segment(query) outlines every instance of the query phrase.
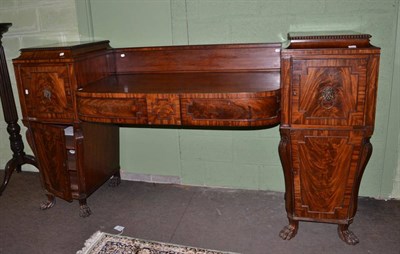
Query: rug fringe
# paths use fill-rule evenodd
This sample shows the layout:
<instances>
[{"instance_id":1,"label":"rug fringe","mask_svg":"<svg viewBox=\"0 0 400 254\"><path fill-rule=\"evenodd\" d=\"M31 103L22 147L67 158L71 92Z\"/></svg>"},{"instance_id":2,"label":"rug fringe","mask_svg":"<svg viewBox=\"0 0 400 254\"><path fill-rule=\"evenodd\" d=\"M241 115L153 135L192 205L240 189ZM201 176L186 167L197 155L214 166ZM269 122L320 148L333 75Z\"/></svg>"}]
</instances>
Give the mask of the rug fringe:
<instances>
[{"instance_id":1,"label":"rug fringe","mask_svg":"<svg viewBox=\"0 0 400 254\"><path fill-rule=\"evenodd\" d=\"M101 248L102 253L111 253L108 251L112 249L112 253L121 253L116 250L134 251L128 253L150 253L149 250L155 250L154 254L155 253L159 253L192 254L240 254L238 253L221 251L213 250L181 245L141 239L124 236L117 235L99 231L97 231L84 243L84 247L75 254L82 254L99 253ZM117 246L119 242L121 246ZM103 247L106 247L104 252ZM122 249L119 248L122 246ZM114 248L117 247L117 250Z\"/></svg>"},{"instance_id":2,"label":"rug fringe","mask_svg":"<svg viewBox=\"0 0 400 254\"><path fill-rule=\"evenodd\" d=\"M76 254L84 254L89 252L94 243L96 243L104 234L104 232L98 231L91 236L91 237L85 241L84 246L81 250L77 251Z\"/></svg>"}]
</instances>

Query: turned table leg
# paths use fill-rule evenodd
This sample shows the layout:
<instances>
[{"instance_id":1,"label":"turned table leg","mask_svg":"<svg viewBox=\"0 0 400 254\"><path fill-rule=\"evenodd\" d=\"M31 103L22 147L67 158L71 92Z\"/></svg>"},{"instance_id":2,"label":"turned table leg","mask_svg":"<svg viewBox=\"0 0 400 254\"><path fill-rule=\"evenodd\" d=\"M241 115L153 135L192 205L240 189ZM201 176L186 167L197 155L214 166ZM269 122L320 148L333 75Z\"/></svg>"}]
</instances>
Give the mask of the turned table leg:
<instances>
[{"instance_id":1,"label":"turned table leg","mask_svg":"<svg viewBox=\"0 0 400 254\"><path fill-rule=\"evenodd\" d=\"M20 134L20 127L18 124L18 117L10 79L3 47L1 42L2 34L8 31L8 29L11 25L11 23L0 23L0 97L4 114L4 118L7 124L7 132L9 133L10 147L13 152L13 156L6 165L4 179L0 188L0 196L5 189L13 172L15 171L20 172L22 164L30 164L37 167L37 163L34 157L24 153L24 147L21 135Z\"/></svg>"},{"instance_id":2,"label":"turned table leg","mask_svg":"<svg viewBox=\"0 0 400 254\"><path fill-rule=\"evenodd\" d=\"M5 172L3 181L0 187L0 196L1 196L7 185L14 171L21 172L21 165L26 164L30 164L37 167L37 163L34 157L29 155L23 154L24 155L13 156L13 158L9 161L8 162L5 167Z\"/></svg>"}]
</instances>

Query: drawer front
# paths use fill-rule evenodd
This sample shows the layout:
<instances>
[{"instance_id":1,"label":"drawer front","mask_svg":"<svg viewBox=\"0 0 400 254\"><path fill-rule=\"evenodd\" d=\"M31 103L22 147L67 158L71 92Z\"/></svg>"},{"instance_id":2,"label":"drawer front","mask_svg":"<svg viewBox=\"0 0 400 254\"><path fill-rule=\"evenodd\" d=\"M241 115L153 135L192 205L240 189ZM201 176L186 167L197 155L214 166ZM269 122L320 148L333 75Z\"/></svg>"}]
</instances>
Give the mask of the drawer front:
<instances>
[{"instance_id":1,"label":"drawer front","mask_svg":"<svg viewBox=\"0 0 400 254\"><path fill-rule=\"evenodd\" d=\"M49 120L57 122L71 122L74 118L74 108L72 96L72 86L69 71L69 67L65 65L53 66L45 66L31 67L25 66L20 68L20 76L22 83L22 92L26 107L26 113L28 118Z\"/></svg>"},{"instance_id":2,"label":"drawer front","mask_svg":"<svg viewBox=\"0 0 400 254\"><path fill-rule=\"evenodd\" d=\"M203 126L249 127L261 127L277 125L280 121L280 90L276 90L271 92L251 93L234 93L192 94L138 94L137 97L107 98L107 94L96 97L86 97L86 94L78 94L77 100L78 118L84 121L110 123L149 125Z\"/></svg>"},{"instance_id":3,"label":"drawer front","mask_svg":"<svg viewBox=\"0 0 400 254\"><path fill-rule=\"evenodd\" d=\"M349 211L355 185L359 184L360 178L360 156L364 135L363 131L305 130L295 130L291 132L291 140L292 172L294 183L294 204L295 216L301 218L312 218L324 220L346 220L349 216Z\"/></svg>"},{"instance_id":4,"label":"drawer front","mask_svg":"<svg viewBox=\"0 0 400 254\"><path fill-rule=\"evenodd\" d=\"M222 95L215 94L211 96L206 96L200 95L182 99L182 113L183 125L190 126L215 126L238 127L265 126L278 124L280 120L280 116L279 95L275 94L270 96L260 97L247 96L244 94L228 95Z\"/></svg>"},{"instance_id":5,"label":"drawer front","mask_svg":"<svg viewBox=\"0 0 400 254\"><path fill-rule=\"evenodd\" d=\"M149 125L181 125L180 100L178 94L149 94L146 96L147 100L148 122Z\"/></svg>"},{"instance_id":6,"label":"drawer front","mask_svg":"<svg viewBox=\"0 0 400 254\"><path fill-rule=\"evenodd\" d=\"M361 57L357 58L350 58L342 59L338 58L326 59L293 59L291 96L292 100L291 107L291 124L321 125L363 126L366 100L367 86L367 69L368 57Z\"/></svg>"},{"instance_id":7,"label":"drawer front","mask_svg":"<svg viewBox=\"0 0 400 254\"><path fill-rule=\"evenodd\" d=\"M78 113L80 119L87 121L95 122L131 124L147 124L147 113L146 98L126 98L122 99L94 98L83 98L78 97L77 101Z\"/></svg>"},{"instance_id":8,"label":"drawer front","mask_svg":"<svg viewBox=\"0 0 400 254\"><path fill-rule=\"evenodd\" d=\"M181 125L180 114L180 106L179 95L175 94L148 94L142 96L139 98L92 98L78 97L77 103L79 119L87 121L96 122L113 123L147 125Z\"/></svg>"}]
</instances>

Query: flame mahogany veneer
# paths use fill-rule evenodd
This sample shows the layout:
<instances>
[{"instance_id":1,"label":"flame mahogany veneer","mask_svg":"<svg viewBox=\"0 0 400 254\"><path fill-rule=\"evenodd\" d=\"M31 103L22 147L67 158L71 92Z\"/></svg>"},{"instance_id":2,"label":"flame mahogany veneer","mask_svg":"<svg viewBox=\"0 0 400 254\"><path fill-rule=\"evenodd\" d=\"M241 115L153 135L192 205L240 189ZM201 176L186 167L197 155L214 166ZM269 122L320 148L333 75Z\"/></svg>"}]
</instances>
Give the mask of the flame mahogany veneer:
<instances>
[{"instance_id":1,"label":"flame mahogany veneer","mask_svg":"<svg viewBox=\"0 0 400 254\"><path fill-rule=\"evenodd\" d=\"M361 34L289 34L288 44L283 47L278 43L149 47L137 48L111 48L108 41L85 42L24 49L14 62L24 123L28 128L33 150L37 158L48 200L42 204L42 210L54 206L55 196L70 201L79 199L81 217L91 215L85 199L111 177L111 185L119 185L119 126L157 126L162 127L244 129L268 128L280 124L281 141L279 148L285 179L285 201L289 224L279 234L284 239L290 239L297 234L299 221L309 221L337 223L340 238L349 244L356 244L359 240L348 228L356 213L358 192L362 175L373 149L369 141L373 132L374 124L380 48L369 45L369 35Z\"/></svg>"}]
</instances>

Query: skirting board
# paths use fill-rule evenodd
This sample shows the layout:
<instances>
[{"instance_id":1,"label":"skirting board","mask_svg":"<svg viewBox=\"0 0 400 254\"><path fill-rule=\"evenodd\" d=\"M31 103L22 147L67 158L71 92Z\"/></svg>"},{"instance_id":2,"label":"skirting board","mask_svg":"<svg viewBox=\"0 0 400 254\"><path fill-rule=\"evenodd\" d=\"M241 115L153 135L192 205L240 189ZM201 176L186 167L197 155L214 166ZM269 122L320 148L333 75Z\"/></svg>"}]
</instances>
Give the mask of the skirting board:
<instances>
[{"instance_id":1,"label":"skirting board","mask_svg":"<svg viewBox=\"0 0 400 254\"><path fill-rule=\"evenodd\" d=\"M159 175L147 174L128 172L124 172L126 171L121 170L121 180L136 181L144 182L157 183L177 184L181 184L181 178L177 176Z\"/></svg>"}]
</instances>

